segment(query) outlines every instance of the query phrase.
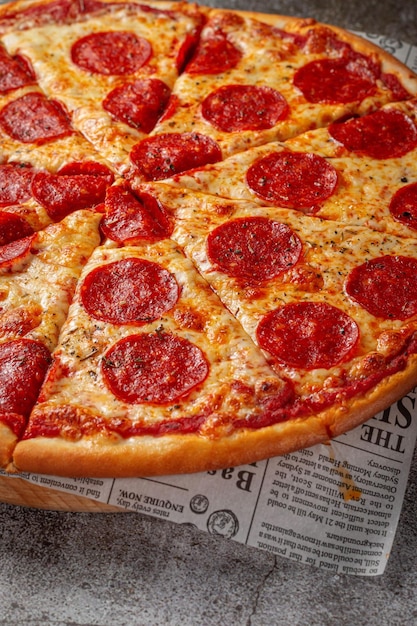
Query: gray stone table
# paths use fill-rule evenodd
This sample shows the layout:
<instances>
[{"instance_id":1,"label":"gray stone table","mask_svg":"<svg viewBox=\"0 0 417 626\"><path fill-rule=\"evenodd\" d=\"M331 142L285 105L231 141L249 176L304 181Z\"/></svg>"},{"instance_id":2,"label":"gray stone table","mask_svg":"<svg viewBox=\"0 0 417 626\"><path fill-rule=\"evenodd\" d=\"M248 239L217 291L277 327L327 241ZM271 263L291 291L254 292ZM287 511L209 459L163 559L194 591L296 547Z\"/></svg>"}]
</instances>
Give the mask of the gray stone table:
<instances>
[{"instance_id":1,"label":"gray stone table","mask_svg":"<svg viewBox=\"0 0 417 626\"><path fill-rule=\"evenodd\" d=\"M357 578L331 574L185 527L131 513L72 513L48 512L0 504L0 626L16 626L59 625L144 626L416 626L417 619L417 454L412 469L402 514L391 557L384 575L376 578ZM355 30L388 35L417 45L417 0L234 0L223 0L212 5L309 17Z\"/></svg>"}]
</instances>

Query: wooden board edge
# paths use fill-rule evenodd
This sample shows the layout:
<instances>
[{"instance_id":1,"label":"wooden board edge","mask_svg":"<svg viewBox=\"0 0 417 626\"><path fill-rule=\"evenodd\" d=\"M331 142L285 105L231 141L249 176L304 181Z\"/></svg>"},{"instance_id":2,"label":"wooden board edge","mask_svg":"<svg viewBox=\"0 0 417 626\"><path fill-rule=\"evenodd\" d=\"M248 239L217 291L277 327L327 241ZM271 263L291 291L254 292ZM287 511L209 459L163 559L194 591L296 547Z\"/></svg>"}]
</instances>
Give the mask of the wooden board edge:
<instances>
[{"instance_id":1,"label":"wooden board edge","mask_svg":"<svg viewBox=\"0 0 417 626\"><path fill-rule=\"evenodd\" d=\"M111 505L106 504L81 496L75 495L41 486L36 485L23 479L15 477L0 476L0 502L20 506L51 511L84 512L98 513L105 512L125 512L124 509Z\"/></svg>"}]
</instances>

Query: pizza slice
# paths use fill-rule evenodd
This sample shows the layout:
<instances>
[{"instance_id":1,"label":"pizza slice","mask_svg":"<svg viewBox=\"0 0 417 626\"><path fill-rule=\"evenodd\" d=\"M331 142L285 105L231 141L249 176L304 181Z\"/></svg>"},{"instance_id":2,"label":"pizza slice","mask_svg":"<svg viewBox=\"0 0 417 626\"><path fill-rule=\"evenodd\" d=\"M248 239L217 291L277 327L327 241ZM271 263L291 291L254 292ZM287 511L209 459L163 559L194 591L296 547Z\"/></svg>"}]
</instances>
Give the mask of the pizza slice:
<instances>
[{"instance_id":1,"label":"pizza slice","mask_svg":"<svg viewBox=\"0 0 417 626\"><path fill-rule=\"evenodd\" d=\"M13 448L17 440L21 435L51 360L51 353L57 343L60 329L64 321L82 268L100 239L98 227L102 215L89 211L78 211L68 216L58 224L53 224L41 231L4 245L0 246L0 466L5 467L10 461Z\"/></svg>"},{"instance_id":2,"label":"pizza slice","mask_svg":"<svg viewBox=\"0 0 417 626\"><path fill-rule=\"evenodd\" d=\"M281 141L316 127L326 126L333 121L353 115L362 115L387 102L406 99L417 94L417 81L410 71L381 50L360 39L310 20L276 18L276 23L267 24L252 16L213 9L202 31L196 51L175 84L166 113L157 123L150 135L132 148L130 158L137 175L143 180L161 180L191 168L213 163L254 146L274 141Z\"/></svg>"},{"instance_id":3,"label":"pizza slice","mask_svg":"<svg viewBox=\"0 0 417 626\"><path fill-rule=\"evenodd\" d=\"M74 128L68 109L63 101L56 96L60 89L54 88L48 96L41 88L42 77L37 75L29 56L18 53L14 54L7 51L3 43L0 44L0 136L2 147L2 163L10 160L24 165L28 164L54 172L67 163L70 154L72 161L98 160L103 163L104 159ZM71 4L66 0L59 2L43 3L39 6L32 2L15 3L12 10L4 6L0 7L0 32L7 32L7 25L14 24L16 17L23 32L27 34L35 23L57 19L66 6L70 10ZM78 3L71 3L75 8Z\"/></svg>"},{"instance_id":4,"label":"pizza slice","mask_svg":"<svg viewBox=\"0 0 417 626\"><path fill-rule=\"evenodd\" d=\"M372 416L406 393L415 384L417 361L417 244L414 238L399 237L271 207L260 207L252 203L225 200L180 190L160 190L166 185L154 184L158 189L158 198L175 217L176 223L172 234L228 309L262 351L273 369L293 387L293 397L280 413L283 420L321 419L330 436L334 436ZM268 425L260 419L259 427Z\"/></svg>"},{"instance_id":5,"label":"pizza slice","mask_svg":"<svg viewBox=\"0 0 417 626\"><path fill-rule=\"evenodd\" d=\"M400 103L388 104L377 111L359 118L352 118L344 122L331 124L328 128L315 129L283 142L272 142L232 156L222 162L194 169L167 179L164 183L225 198L250 201L265 206L275 206L345 223L360 225L398 235L411 236L417 228L417 99L413 99Z\"/></svg>"},{"instance_id":6,"label":"pizza slice","mask_svg":"<svg viewBox=\"0 0 417 626\"><path fill-rule=\"evenodd\" d=\"M39 85L45 94L62 102L70 114L73 125L120 171L124 170L131 145L150 132L165 109L174 83L200 28L202 18L191 5L158 3L151 4L110 0L79 3L75 12L52 11L55 4L45 2L37 22L30 13L25 21L22 15L19 30L7 28L8 22L0 11L0 28L6 21L2 41L10 56L22 56L29 59Z\"/></svg>"},{"instance_id":7,"label":"pizza slice","mask_svg":"<svg viewBox=\"0 0 417 626\"><path fill-rule=\"evenodd\" d=\"M20 153L20 160L24 161L27 156L40 146L56 142L59 146L74 134L67 111L61 102L54 98L47 98L40 88L33 68L28 58L19 54L9 54L2 43L0 43L0 66L1 70L0 89L0 135L2 147L2 161L6 160L16 153ZM51 166L53 166L55 151L51 150L48 156Z\"/></svg>"},{"instance_id":8,"label":"pizza slice","mask_svg":"<svg viewBox=\"0 0 417 626\"><path fill-rule=\"evenodd\" d=\"M150 243L119 247L110 242L96 250L84 270L48 374L24 435L14 451L14 465L20 470L76 476L130 476L190 472L237 463L275 453L277 445L254 436L248 448L244 431L237 424L271 414L285 401L288 384L273 372L260 352L172 240L163 239ZM301 436L311 443L326 435L318 421L306 430L302 425L293 435L293 445Z\"/></svg>"}]
</instances>

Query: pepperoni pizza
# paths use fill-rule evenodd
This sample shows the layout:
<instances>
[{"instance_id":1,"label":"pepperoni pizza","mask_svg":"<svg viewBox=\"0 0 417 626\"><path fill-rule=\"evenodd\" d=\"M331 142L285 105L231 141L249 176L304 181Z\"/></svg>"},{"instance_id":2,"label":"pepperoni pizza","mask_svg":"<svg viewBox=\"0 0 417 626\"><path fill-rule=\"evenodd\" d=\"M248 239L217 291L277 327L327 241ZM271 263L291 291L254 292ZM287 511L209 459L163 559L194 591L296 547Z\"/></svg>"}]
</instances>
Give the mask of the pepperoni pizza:
<instances>
[{"instance_id":1,"label":"pepperoni pizza","mask_svg":"<svg viewBox=\"0 0 417 626\"><path fill-rule=\"evenodd\" d=\"M0 355L0 463L9 471L28 471L74 476L131 476L202 471L251 462L325 441L363 422L408 392L417 381L417 77L382 50L343 30L306 19L221 10L179 2L122 0L20 0L0 7Z\"/></svg>"}]
</instances>

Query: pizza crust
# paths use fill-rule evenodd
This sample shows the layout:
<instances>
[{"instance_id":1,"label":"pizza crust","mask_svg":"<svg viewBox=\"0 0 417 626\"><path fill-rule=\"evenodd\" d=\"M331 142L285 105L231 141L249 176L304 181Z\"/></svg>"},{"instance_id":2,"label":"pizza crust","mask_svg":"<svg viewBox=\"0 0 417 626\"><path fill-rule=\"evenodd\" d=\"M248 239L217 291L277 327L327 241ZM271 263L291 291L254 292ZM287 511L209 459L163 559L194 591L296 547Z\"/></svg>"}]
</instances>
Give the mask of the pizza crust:
<instances>
[{"instance_id":1,"label":"pizza crust","mask_svg":"<svg viewBox=\"0 0 417 626\"><path fill-rule=\"evenodd\" d=\"M94 477L131 477L190 473L221 469L255 462L319 444L328 444L334 438L362 424L401 398L414 388L417 377L417 356L413 355L405 369L382 381L365 396L352 398L341 405L305 418L299 418L258 430L242 428L231 435L210 438L199 435L165 435L161 437L145 437L125 439L102 436L71 441L60 438L36 438L19 442L14 453L13 465L7 469L14 472L24 471L73 477L89 476Z\"/></svg>"},{"instance_id":2,"label":"pizza crust","mask_svg":"<svg viewBox=\"0 0 417 626\"><path fill-rule=\"evenodd\" d=\"M230 436L211 439L197 435L165 435L161 437L144 437L108 443L100 438L87 439L76 442L44 438L22 441L17 446L14 456L14 466L16 471L28 471L66 476L83 476L100 477L109 476L132 477L144 475L163 475L200 472L250 463L322 442L328 439L326 429L320 418L311 418L257 431L243 431Z\"/></svg>"}]
</instances>

